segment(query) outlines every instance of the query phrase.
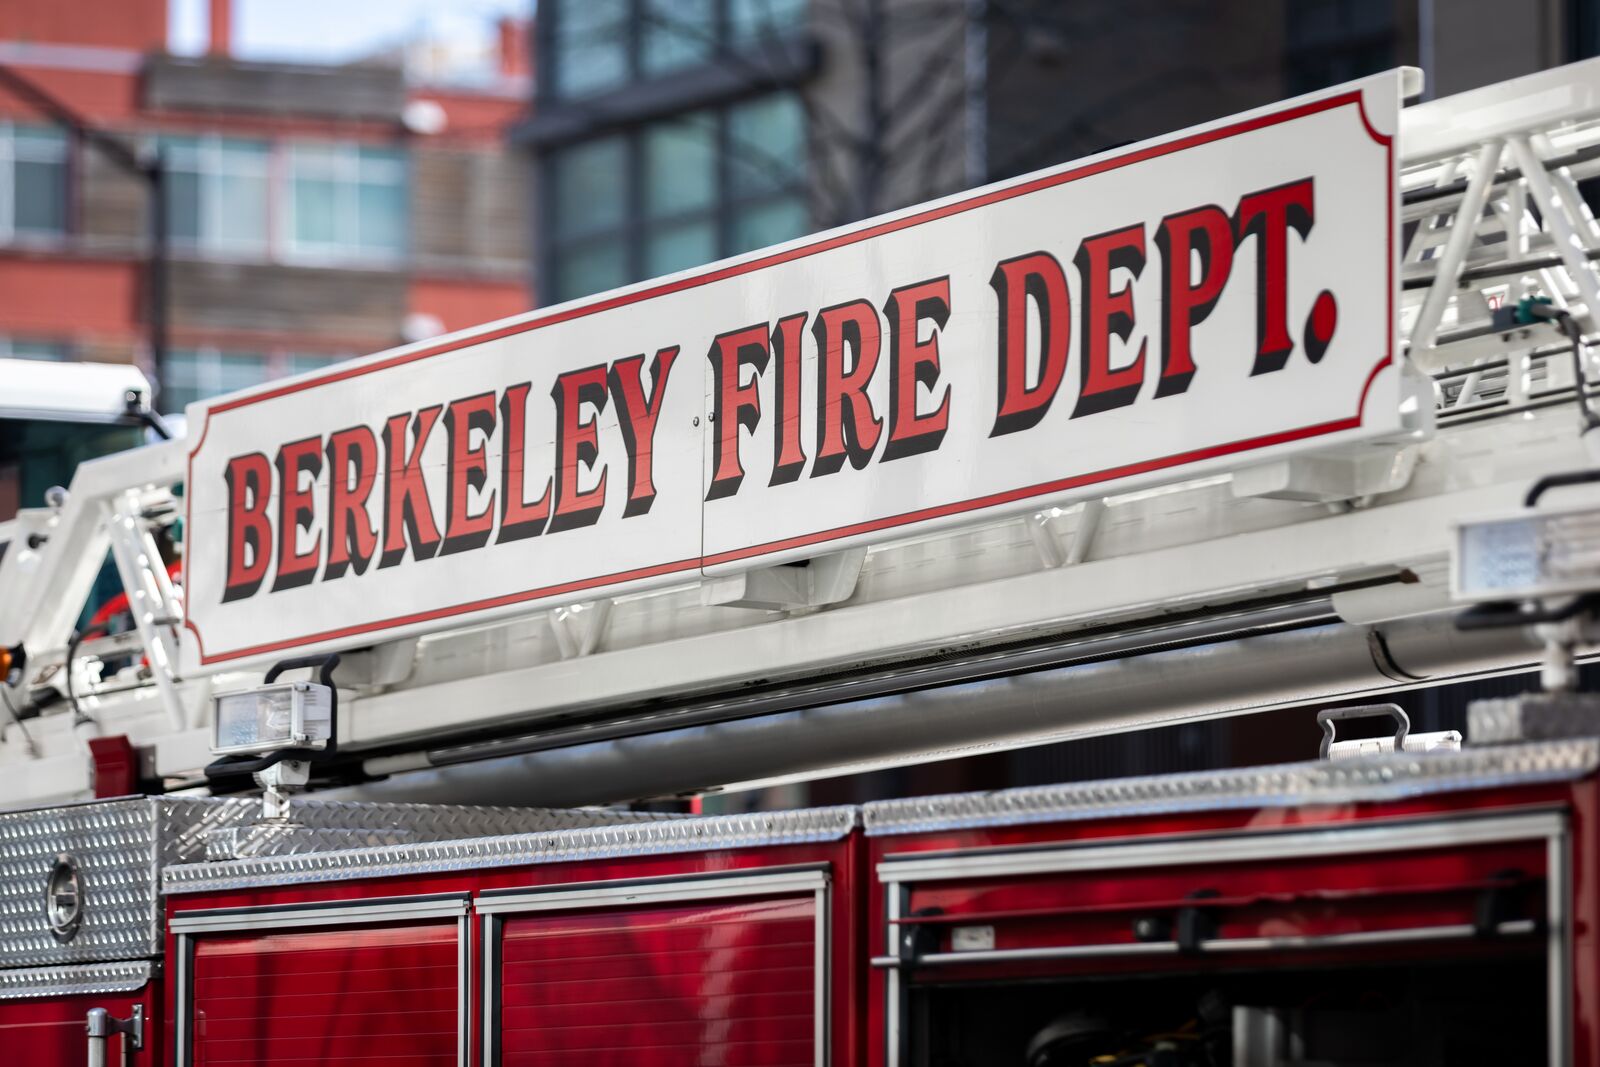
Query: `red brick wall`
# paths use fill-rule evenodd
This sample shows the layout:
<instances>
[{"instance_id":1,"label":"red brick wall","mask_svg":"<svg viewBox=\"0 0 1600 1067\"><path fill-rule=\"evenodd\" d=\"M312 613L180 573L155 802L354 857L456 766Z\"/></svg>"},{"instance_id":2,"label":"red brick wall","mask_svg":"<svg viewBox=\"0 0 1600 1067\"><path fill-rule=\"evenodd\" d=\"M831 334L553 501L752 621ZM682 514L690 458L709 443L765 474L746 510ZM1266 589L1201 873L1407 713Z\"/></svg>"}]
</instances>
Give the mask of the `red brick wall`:
<instances>
[{"instance_id":1,"label":"red brick wall","mask_svg":"<svg viewBox=\"0 0 1600 1067\"><path fill-rule=\"evenodd\" d=\"M95 4L90 17L82 5L61 0L3 0L0 4L0 39L35 43L52 43L122 48L144 51L165 48L167 34L167 0L119 0Z\"/></svg>"},{"instance_id":2,"label":"red brick wall","mask_svg":"<svg viewBox=\"0 0 1600 1067\"><path fill-rule=\"evenodd\" d=\"M447 331L457 330L531 310L535 306L528 286L521 282L502 282L482 280L457 280L415 278L412 282L409 297L411 311L437 316Z\"/></svg>"}]
</instances>

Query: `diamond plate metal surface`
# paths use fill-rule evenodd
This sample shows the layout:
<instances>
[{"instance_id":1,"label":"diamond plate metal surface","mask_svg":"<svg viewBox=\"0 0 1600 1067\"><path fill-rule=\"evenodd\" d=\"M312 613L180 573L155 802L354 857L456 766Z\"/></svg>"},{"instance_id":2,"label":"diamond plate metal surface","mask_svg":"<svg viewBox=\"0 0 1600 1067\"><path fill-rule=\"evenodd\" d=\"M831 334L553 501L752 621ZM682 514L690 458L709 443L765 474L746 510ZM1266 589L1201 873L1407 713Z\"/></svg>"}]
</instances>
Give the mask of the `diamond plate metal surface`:
<instances>
[{"instance_id":1,"label":"diamond plate metal surface","mask_svg":"<svg viewBox=\"0 0 1600 1067\"><path fill-rule=\"evenodd\" d=\"M679 818L613 812L328 802L297 798L290 809L296 832L253 831L260 819L261 801L252 797L218 798L161 797L120 799L0 814L0 968L148 958L163 952L160 871L168 865L203 861L214 841L231 838L260 853L289 854L384 841L433 841ZM83 902L83 923L72 940L62 943L52 935L45 913L45 885L57 856L70 855L79 867Z\"/></svg>"},{"instance_id":2,"label":"diamond plate metal surface","mask_svg":"<svg viewBox=\"0 0 1600 1067\"><path fill-rule=\"evenodd\" d=\"M291 855L389 845L549 831L684 818L674 814L637 813L590 809L553 809L342 802L322 802L309 797L292 800L288 821L263 821L207 828L204 859L227 860L269 855Z\"/></svg>"},{"instance_id":3,"label":"diamond plate metal surface","mask_svg":"<svg viewBox=\"0 0 1600 1067\"><path fill-rule=\"evenodd\" d=\"M133 961L38 968L18 968L0 971L0 1000L5 1000L135 992L145 987L152 978L154 965L148 961Z\"/></svg>"},{"instance_id":4,"label":"diamond plate metal surface","mask_svg":"<svg viewBox=\"0 0 1600 1067\"><path fill-rule=\"evenodd\" d=\"M858 810L852 805L794 811L705 817L642 817L613 814L608 824L509 836L446 840L326 853L260 857L220 862L175 865L163 871L163 889L170 894L501 867L626 856L839 840L858 824Z\"/></svg>"},{"instance_id":5,"label":"diamond plate metal surface","mask_svg":"<svg viewBox=\"0 0 1600 1067\"><path fill-rule=\"evenodd\" d=\"M1584 739L1479 749L1288 764L1238 770L1141 777L987 793L922 797L865 804L864 823L869 836L990 826L1251 807L1285 807L1377 801L1511 785L1569 781L1591 774L1600 766L1600 740Z\"/></svg>"},{"instance_id":6,"label":"diamond plate metal surface","mask_svg":"<svg viewBox=\"0 0 1600 1067\"><path fill-rule=\"evenodd\" d=\"M19 967L149 957L161 950L158 870L166 863L203 858L203 828L253 817L258 805L253 801L191 798L132 798L0 814L0 967ZM57 856L70 855L79 867L83 905L83 924L70 942L58 942L50 931L45 911L46 881Z\"/></svg>"}]
</instances>

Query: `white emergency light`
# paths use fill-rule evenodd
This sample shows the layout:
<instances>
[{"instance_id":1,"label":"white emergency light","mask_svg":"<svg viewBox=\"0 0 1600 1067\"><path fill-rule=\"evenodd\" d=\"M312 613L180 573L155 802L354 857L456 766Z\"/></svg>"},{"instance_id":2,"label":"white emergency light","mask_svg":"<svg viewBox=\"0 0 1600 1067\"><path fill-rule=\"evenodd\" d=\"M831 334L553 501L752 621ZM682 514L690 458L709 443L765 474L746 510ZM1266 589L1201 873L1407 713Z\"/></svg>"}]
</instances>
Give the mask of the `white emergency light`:
<instances>
[{"instance_id":1,"label":"white emergency light","mask_svg":"<svg viewBox=\"0 0 1600 1067\"><path fill-rule=\"evenodd\" d=\"M265 685L251 689L221 693L214 697L214 735L212 749L215 754L263 754L287 748L319 750L326 747L330 735L333 701L331 688L320 684L297 681Z\"/></svg>"},{"instance_id":2,"label":"white emergency light","mask_svg":"<svg viewBox=\"0 0 1600 1067\"><path fill-rule=\"evenodd\" d=\"M1452 594L1456 599L1474 601L1513 601L1600 591L1600 508L1591 505L1558 510L1525 511L1508 517L1458 522L1455 526L1452 559Z\"/></svg>"}]
</instances>

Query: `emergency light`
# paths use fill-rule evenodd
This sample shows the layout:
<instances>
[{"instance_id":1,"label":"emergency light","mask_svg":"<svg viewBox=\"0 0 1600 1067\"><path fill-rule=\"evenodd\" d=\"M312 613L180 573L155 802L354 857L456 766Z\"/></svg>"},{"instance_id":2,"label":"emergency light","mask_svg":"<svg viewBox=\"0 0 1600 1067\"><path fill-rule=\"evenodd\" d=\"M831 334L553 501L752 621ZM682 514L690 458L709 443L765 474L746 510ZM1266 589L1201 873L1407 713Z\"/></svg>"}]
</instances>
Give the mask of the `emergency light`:
<instances>
[{"instance_id":1,"label":"emergency light","mask_svg":"<svg viewBox=\"0 0 1600 1067\"><path fill-rule=\"evenodd\" d=\"M1525 511L1510 517L1456 523L1452 556L1452 594L1456 599L1479 601L1519 600L1600 591L1600 509L1591 505L1558 510Z\"/></svg>"},{"instance_id":2,"label":"emergency light","mask_svg":"<svg viewBox=\"0 0 1600 1067\"><path fill-rule=\"evenodd\" d=\"M214 735L212 749L215 754L262 754L288 748L322 750L330 738L333 701L331 687L309 682L298 681L265 685L251 689L221 693L214 697Z\"/></svg>"}]
</instances>

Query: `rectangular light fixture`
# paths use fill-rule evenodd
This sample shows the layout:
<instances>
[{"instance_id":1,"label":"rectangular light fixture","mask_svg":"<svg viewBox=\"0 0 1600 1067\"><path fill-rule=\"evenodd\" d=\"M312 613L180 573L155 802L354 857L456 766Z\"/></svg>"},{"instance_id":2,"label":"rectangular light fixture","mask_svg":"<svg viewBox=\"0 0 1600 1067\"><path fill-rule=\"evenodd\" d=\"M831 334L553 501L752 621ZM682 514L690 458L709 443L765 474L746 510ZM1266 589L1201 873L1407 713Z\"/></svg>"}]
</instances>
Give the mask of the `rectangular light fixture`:
<instances>
[{"instance_id":1,"label":"rectangular light fixture","mask_svg":"<svg viewBox=\"0 0 1600 1067\"><path fill-rule=\"evenodd\" d=\"M1510 517L1459 522L1455 525L1452 558L1452 594L1456 599L1474 601L1506 601L1600 591L1600 508L1591 506L1562 510L1526 511Z\"/></svg>"},{"instance_id":2,"label":"rectangular light fixture","mask_svg":"<svg viewBox=\"0 0 1600 1067\"><path fill-rule=\"evenodd\" d=\"M262 754L286 748L320 749L325 747L331 732L332 693L329 687L309 682L288 682L217 694L213 699L213 752L218 755L237 754Z\"/></svg>"}]
</instances>

